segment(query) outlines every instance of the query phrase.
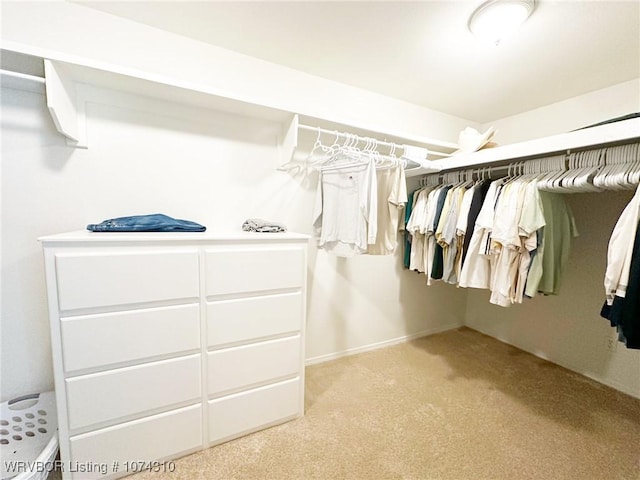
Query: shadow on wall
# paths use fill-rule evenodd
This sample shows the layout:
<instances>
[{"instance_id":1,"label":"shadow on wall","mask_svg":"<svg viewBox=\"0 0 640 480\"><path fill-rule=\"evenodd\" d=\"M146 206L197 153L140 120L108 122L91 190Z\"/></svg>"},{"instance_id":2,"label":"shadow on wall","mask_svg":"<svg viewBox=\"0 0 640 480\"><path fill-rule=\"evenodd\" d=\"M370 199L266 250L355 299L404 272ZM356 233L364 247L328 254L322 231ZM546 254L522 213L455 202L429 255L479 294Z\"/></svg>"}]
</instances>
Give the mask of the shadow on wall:
<instances>
[{"instance_id":1,"label":"shadow on wall","mask_svg":"<svg viewBox=\"0 0 640 480\"><path fill-rule=\"evenodd\" d=\"M247 205L245 209L251 217L263 218L272 221L283 223L289 231L308 234L313 234L313 215L315 200L315 185L310 185L311 181L305 176L292 176L288 172L274 171L256 183L252 197L245 199Z\"/></svg>"},{"instance_id":2,"label":"shadow on wall","mask_svg":"<svg viewBox=\"0 0 640 480\"><path fill-rule=\"evenodd\" d=\"M489 292L482 290L469 291L465 325L569 368L630 391L638 391L638 352L625 351L624 345L619 344L616 352L606 351L605 341L616 336L608 321L598 316L604 300L603 280L606 268L608 242L615 223L634 192L626 191L564 195L573 211L579 233L578 237L572 240L568 266L563 274L559 296L540 296L527 300L521 305L504 308L489 304Z\"/></svg>"},{"instance_id":3,"label":"shadow on wall","mask_svg":"<svg viewBox=\"0 0 640 480\"><path fill-rule=\"evenodd\" d=\"M431 285L427 285L427 278L425 274L407 269L404 265L404 259L406 246L405 231L399 233L398 240L398 252L396 253L395 274L399 279L400 284L398 299L402 307L402 316L406 325L407 332L422 332L426 334L433 333L457 327L464 325L465 314L467 299L467 290L439 281L433 281ZM407 191L409 195L420 188L419 181L420 177L408 177L407 182Z\"/></svg>"},{"instance_id":4,"label":"shadow on wall","mask_svg":"<svg viewBox=\"0 0 640 480\"><path fill-rule=\"evenodd\" d=\"M473 391L477 391L479 382L487 394L475 400L485 406L494 402L499 416L501 402L513 401L525 408L558 424L567 424L575 429L601 433L605 428L600 419L603 413L607 411L607 416L620 416L636 426L640 424L640 400L600 384L594 381L485 335L464 327L454 335L441 334L416 340L411 345L427 354L445 361L450 370L446 378L456 390L462 392L473 385ZM626 433L610 431L612 436ZM517 419L501 419L507 421Z\"/></svg>"},{"instance_id":5,"label":"shadow on wall","mask_svg":"<svg viewBox=\"0 0 640 480\"><path fill-rule=\"evenodd\" d=\"M308 320L313 320L316 333L323 332L324 341L329 336L333 352L339 354L349 349L347 325L349 321L348 314L352 310L353 299L343 285L340 278L335 279L335 272L345 269L345 264L349 259L334 257L318 250L315 239L311 239L309 245L307 306ZM318 255L326 257L318 263Z\"/></svg>"},{"instance_id":6,"label":"shadow on wall","mask_svg":"<svg viewBox=\"0 0 640 480\"><path fill-rule=\"evenodd\" d=\"M352 300L347 292L335 278L335 270L344 270L347 259L327 256L324 252L320 253L316 241L313 237L309 243L307 270L307 326L306 330L307 358L309 358L310 343L319 344L315 350L321 349L325 345L331 345L332 351L338 355L348 350L349 346L348 340L349 334L347 326L349 321L348 313L351 309ZM306 391L315 393L305 395L305 410L311 408L325 393L337 381L341 378L348 365L344 363L336 363L331 376L320 379L314 378L312 388L307 387ZM325 257L319 264L318 259L319 255ZM314 337L322 335L321 340Z\"/></svg>"},{"instance_id":7,"label":"shadow on wall","mask_svg":"<svg viewBox=\"0 0 640 480\"><path fill-rule=\"evenodd\" d=\"M53 198L59 184L51 180L67 168L76 152L75 148L67 146L65 138L57 132L47 109L44 95L2 87L0 128L2 140L1 168L2 172L2 261L0 274L2 278L2 310L0 314L0 328L2 332L0 387L3 401L28 393L53 390L53 380L42 254L37 239L41 235L72 226L73 219L69 219L64 208L59 208L58 198Z\"/></svg>"},{"instance_id":8,"label":"shadow on wall","mask_svg":"<svg viewBox=\"0 0 640 480\"><path fill-rule=\"evenodd\" d=\"M317 359L338 357L364 349L375 348L416 336L425 335L458 327L462 324L465 305L466 292L440 282L428 288L425 276L403 268L403 251L401 246L394 255L386 256L363 255L350 258L340 258L318 250L313 239L309 251L308 286L307 358ZM332 371L338 381L350 364L337 362ZM321 396L324 391L322 385L313 387L316 394ZM307 401L309 408L315 403L311 396ZM328 379L327 388L332 384Z\"/></svg>"},{"instance_id":9,"label":"shadow on wall","mask_svg":"<svg viewBox=\"0 0 640 480\"><path fill-rule=\"evenodd\" d=\"M67 145L66 138L56 130L54 123L46 107L46 100L44 95L15 89L2 88L1 105L2 114L0 127L2 131L2 152L28 151L33 152L44 148L51 153L42 156L42 167L53 172L59 172L63 170L67 162L76 151L75 147ZM2 167L10 169L10 164Z\"/></svg>"},{"instance_id":10,"label":"shadow on wall","mask_svg":"<svg viewBox=\"0 0 640 480\"><path fill-rule=\"evenodd\" d=\"M404 237L399 248L400 253L396 255L395 273L400 279L399 299L403 312L402 316L407 326L407 331L432 333L463 326L467 299L467 290L439 281L433 281L431 285L427 285L427 279L426 274L404 268Z\"/></svg>"}]
</instances>

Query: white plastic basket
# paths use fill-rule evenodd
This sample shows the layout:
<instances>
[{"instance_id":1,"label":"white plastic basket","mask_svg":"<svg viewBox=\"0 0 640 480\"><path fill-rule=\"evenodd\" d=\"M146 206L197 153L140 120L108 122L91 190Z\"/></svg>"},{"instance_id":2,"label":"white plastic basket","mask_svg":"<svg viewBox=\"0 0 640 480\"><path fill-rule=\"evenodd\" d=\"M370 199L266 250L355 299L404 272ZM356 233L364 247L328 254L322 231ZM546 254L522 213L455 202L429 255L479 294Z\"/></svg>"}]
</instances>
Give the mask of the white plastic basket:
<instances>
[{"instance_id":1,"label":"white plastic basket","mask_svg":"<svg viewBox=\"0 0 640 480\"><path fill-rule=\"evenodd\" d=\"M57 421L54 392L44 392L19 397L0 404L0 451L2 480L45 480L53 467L58 448Z\"/></svg>"}]
</instances>

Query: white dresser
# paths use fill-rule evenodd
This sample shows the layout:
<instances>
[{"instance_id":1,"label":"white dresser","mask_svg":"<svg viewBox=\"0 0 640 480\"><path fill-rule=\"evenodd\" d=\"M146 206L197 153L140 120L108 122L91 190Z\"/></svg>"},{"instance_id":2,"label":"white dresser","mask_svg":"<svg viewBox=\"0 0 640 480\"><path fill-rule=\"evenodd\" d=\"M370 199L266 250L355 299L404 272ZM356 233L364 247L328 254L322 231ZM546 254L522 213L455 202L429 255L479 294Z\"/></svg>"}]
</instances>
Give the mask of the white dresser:
<instances>
[{"instance_id":1,"label":"white dresser","mask_svg":"<svg viewBox=\"0 0 640 480\"><path fill-rule=\"evenodd\" d=\"M100 478L121 476L140 470L144 462L169 460L303 415L304 400L304 342L307 235L244 233L221 235L205 233L95 233L82 231L40 238L44 249L60 441L61 458L65 467L64 478Z\"/></svg>"}]
</instances>

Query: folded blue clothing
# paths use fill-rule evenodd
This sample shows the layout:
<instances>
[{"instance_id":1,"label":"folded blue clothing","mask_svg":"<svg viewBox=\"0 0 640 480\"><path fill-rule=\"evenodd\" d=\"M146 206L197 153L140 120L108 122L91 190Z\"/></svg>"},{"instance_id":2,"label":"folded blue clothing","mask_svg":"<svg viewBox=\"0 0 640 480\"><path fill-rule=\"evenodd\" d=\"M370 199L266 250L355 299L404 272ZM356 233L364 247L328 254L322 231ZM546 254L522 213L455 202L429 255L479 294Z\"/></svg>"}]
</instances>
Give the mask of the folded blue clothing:
<instances>
[{"instance_id":1,"label":"folded blue clothing","mask_svg":"<svg viewBox=\"0 0 640 480\"><path fill-rule=\"evenodd\" d=\"M146 215L127 216L105 220L98 224L88 224L86 229L95 232L203 232L207 228L193 221L172 218L163 214L148 214Z\"/></svg>"}]
</instances>

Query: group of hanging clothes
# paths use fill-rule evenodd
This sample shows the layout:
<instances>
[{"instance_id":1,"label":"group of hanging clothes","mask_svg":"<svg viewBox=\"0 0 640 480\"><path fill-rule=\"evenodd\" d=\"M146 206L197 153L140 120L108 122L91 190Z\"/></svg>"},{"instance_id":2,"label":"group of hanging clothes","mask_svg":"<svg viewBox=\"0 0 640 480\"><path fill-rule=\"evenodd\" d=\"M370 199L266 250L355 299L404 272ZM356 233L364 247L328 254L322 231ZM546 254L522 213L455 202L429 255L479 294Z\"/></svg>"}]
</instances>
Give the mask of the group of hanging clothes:
<instances>
[{"instance_id":1,"label":"group of hanging clothes","mask_svg":"<svg viewBox=\"0 0 640 480\"><path fill-rule=\"evenodd\" d=\"M409 255L405 255L405 264L408 259L408 268L426 274L428 285L434 280L443 280L448 283L456 284L458 275L460 271L462 250L460 242L461 238L457 233L457 219L465 216L460 214L461 206L461 200L464 196L469 185L460 184L458 185L445 185L424 187L413 193L412 209L405 229L411 236Z\"/></svg>"},{"instance_id":2,"label":"group of hanging clothes","mask_svg":"<svg viewBox=\"0 0 640 480\"><path fill-rule=\"evenodd\" d=\"M319 167L319 175L313 225L319 248L341 257L350 257L361 254L386 255L394 253L397 247L400 221L407 199L406 182L403 161L392 156L383 156L376 152L341 148L327 160L322 161Z\"/></svg>"},{"instance_id":3,"label":"group of hanging clothes","mask_svg":"<svg viewBox=\"0 0 640 480\"><path fill-rule=\"evenodd\" d=\"M634 349L640 349L640 230L639 226L640 216L640 186L638 186L635 195L623 211L616 224L608 245L607 266L604 282L606 300L601 311L601 316L609 320L612 326L617 329L619 340L625 343L627 348Z\"/></svg>"},{"instance_id":4,"label":"group of hanging clothes","mask_svg":"<svg viewBox=\"0 0 640 480\"><path fill-rule=\"evenodd\" d=\"M562 274L568 262L571 239L578 235L573 215L562 195L538 190L537 184L538 175L522 175L490 181L486 179L423 187L412 193L411 213L407 215L406 230L411 237L405 257L405 267L426 274L428 286L438 280L461 287L487 289L491 291L490 302L504 307L523 302L524 297L533 297L538 293L549 295L558 295Z\"/></svg>"}]
</instances>

